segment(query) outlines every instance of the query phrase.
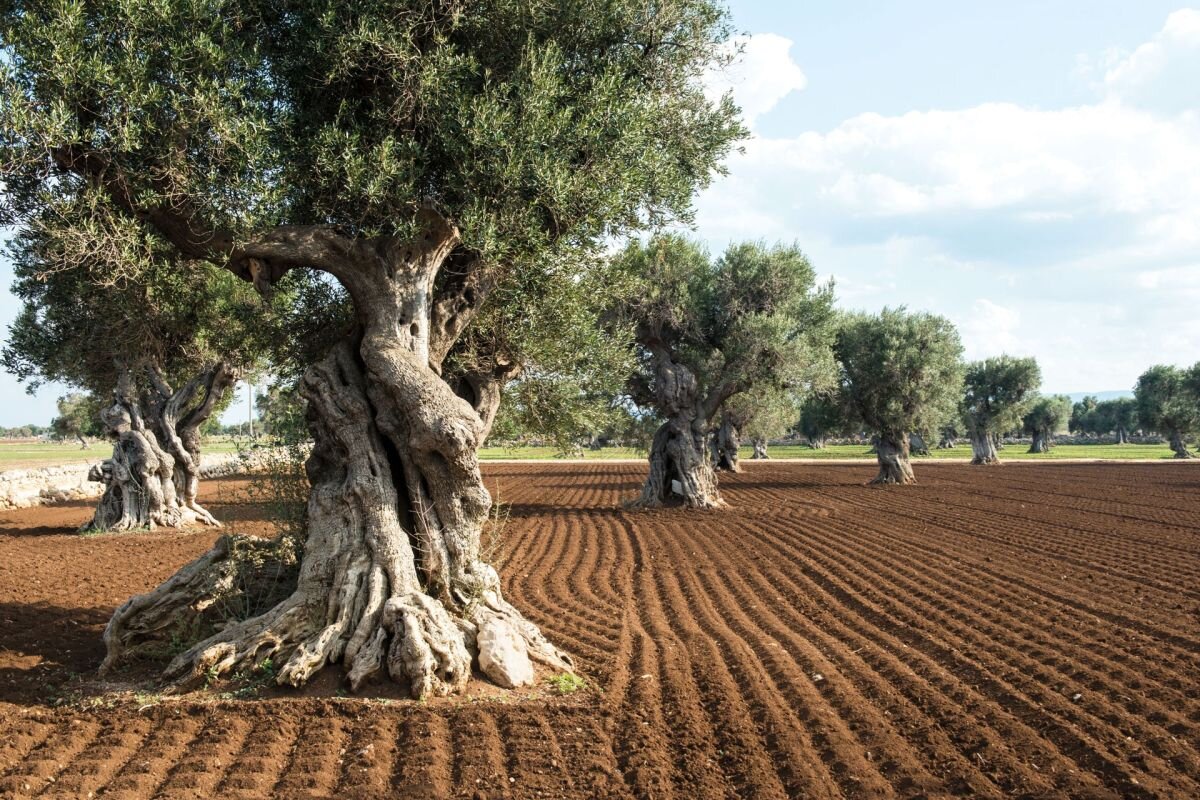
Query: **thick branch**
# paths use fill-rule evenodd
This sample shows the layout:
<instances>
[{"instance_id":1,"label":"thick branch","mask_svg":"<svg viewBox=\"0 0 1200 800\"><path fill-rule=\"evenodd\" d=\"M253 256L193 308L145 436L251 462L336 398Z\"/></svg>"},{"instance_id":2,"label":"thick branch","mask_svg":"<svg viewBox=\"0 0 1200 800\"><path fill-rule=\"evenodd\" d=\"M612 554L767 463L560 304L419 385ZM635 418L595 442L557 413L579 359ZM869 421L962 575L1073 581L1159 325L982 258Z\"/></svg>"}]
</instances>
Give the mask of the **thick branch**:
<instances>
[{"instance_id":1,"label":"thick branch","mask_svg":"<svg viewBox=\"0 0 1200 800\"><path fill-rule=\"evenodd\" d=\"M186 198L180 198L163 179L151 181L153 187L159 194L173 200L145 208L136 202L137 191L130 183L122 169L105 156L78 145L65 145L52 150L52 158L59 167L91 181L106 192L118 207L133 218L146 223L174 245L179 252L186 257L219 263L233 248L235 239L232 232L204 223L197 211Z\"/></svg>"}]
</instances>

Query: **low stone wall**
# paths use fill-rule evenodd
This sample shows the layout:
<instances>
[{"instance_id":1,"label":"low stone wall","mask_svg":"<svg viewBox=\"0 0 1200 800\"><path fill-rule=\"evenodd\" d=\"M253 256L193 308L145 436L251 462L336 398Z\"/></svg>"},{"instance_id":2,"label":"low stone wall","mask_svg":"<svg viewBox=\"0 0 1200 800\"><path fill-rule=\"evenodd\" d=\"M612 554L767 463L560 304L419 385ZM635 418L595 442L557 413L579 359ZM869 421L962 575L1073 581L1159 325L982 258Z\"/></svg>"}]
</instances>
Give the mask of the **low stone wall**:
<instances>
[{"instance_id":1,"label":"low stone wall","mask_svg":"<svg viewBox=\"0 0 1200 800\"><path fill-rule=\"evenodd\" d=\"M103 460L58 466L0 471L0 510L46 505L59 502L100 497L104 487L102 483L88 480L89 470ZM220 477L253 470L261 459L252 455L245 459L237 454L201 455L201 475L205 478Z\"/></svg>"}]
</instances>

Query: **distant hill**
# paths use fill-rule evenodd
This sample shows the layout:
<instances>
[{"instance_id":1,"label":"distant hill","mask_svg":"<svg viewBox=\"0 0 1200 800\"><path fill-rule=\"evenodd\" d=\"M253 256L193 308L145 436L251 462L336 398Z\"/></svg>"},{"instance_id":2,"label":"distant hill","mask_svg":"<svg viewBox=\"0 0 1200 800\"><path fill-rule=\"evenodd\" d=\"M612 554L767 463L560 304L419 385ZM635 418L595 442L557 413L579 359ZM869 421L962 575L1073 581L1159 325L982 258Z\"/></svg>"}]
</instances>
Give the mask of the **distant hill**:
<instances>
[{"instance_id":1,"label":"distant hill","mask_svg":"<svg viewBox=\"0 0 1200 800\"><path fill-rule=\"evenodd\" d=\"M1134 396L1132 390L1112 390L1108 391L1074 392L1068 394L1073 402L1077 402L1086 396L1094 396L1099 401L1122 398L1131 398Z\"/></svg>"}]
</instances>

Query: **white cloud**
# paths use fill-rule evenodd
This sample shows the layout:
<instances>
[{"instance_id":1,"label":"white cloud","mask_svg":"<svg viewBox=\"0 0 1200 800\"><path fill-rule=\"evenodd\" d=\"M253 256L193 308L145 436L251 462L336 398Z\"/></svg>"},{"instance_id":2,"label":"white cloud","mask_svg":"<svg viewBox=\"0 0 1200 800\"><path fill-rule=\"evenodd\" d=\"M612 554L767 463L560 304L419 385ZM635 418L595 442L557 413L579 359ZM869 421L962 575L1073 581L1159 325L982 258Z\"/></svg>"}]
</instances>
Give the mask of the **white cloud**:
<instances>
[{"instance_id":1,"label":"white cloud","mask_svg":"<svg viewBox=\"0 0 1200 800\"><path fill-rule=\"evenodd\" d=\"M737 238L799 239L821 270L835 273L843 306L873 308L903 304L944 314L960 325L971 358L1002 352L1036 355L1042 363L1049 391L1125 388L1148 363L1191 363L1200 358L1200 264L1200 102L1180 105L1181 94L1162 89L1177 84L1195 94L1200 81L1180 69L1193 54L1200 58L1200 11L1174 12L1151 41L1131 52L1103 56L1101 97L1092 104L1044 110L1011 103L985 103L971 108L856 115L828 131L800 131L785 137L754 136L730 163L731 177L715 185L699 202L699 228L716 249ZM770 110L783 95L777 85L756 108ZM787 72L776 64L767 75Z\"/></svg>"},{"instance_id":2,"label":"white cloud","mask_svg":"<svg viewBox=\"0 0 1200 800\"><path fill-rule=\"evenodd\" d=\"M1161 29L1150 39L1132 50L1110 49L1097 56L1083 54L1077 55L1077 74L1090 83L1100 97L1110 101L1138 107L1178 113L1193 112L1200 106L1200 83L1195 79L1200 72L1200 9L1184 8L1170 14Z\"/></svg>"},{"instance_id":3,"label":"white cloud","mask_svg":"<svg viewBox=\"0 0 1200 800\"><path fill-rule=\"evenodd\" d=\"M765 33L736 39L733 46L743 48L734 63L724 70L710 75L706 83L707 93L711 100L718 98L728 91L732 91L735 102L741 107L746 125L753 128L758 118L770 111L785 97L794 91L802 91L807 85L807 77L788 54L793 42L787 38L773 34Z\"/></svg>"}]
</instances>

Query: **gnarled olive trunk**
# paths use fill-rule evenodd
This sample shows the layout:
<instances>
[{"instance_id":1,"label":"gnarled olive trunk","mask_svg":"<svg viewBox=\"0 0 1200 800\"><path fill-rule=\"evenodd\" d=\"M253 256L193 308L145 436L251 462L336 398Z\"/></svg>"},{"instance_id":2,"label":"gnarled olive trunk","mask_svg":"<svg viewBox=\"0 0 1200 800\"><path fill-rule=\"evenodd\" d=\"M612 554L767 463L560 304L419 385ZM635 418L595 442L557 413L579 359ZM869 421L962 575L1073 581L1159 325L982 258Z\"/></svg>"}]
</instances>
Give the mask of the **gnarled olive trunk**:
<instances>
[{"instance_id":1,"label":"gnarled olive trunk","mask_svg":"<svg viewBox=\"0 0 1200 800\"><path fill-rule=\"evenodd\" d=\"M82 527L84 532L133 530L138 528L181 527L198 522L219 527L217 520L198 503L200 426L208 419L219 398L235 380L234 372L221 362L196 377L178 392L172 391L156 368L148 371L158 394L140 402L134 395L132 371L122 371L113 404L100 415L114 442L113 456L90 471L89 479L106 484L93 519ZM201 405L183 413L202 386L207 393Z\"/></svg>"},{"instance_id":2,"label":"gnarled olive trunk","mask_svg":"<svg viewBox=\"0 0 1200 800\"><path fill-rule=\"evenodd\" d=\"M878 437L876 447L879 473L870 483L875 484L899 484L903 485L916 483L910 460L909 436L902 432L887 432Z\"/></svg>"},{"instance_id":3,"label":"gnarled olive trunk","mask_svg":"<svg viewBox=\"0 0 1200 800\"><path fill-rule=\"evenodd\" d=\"M1032 432L1032 439L1030 448L1028 452L1038 454L1049 453L1051 446L1049 432L1042 430Z\"/></svg>"},{"instance_id":4,"label":"gnarled olive trunk","mask_svg":"<svg viewBox=\"0 0 1200 800\"><path fill-rule=\"evenodd\" d=\"M1176 430L1171 430L1169 437L1169 445L1176 459L1189 459L1195 457L1187 448L1186 444L1180 431Z\"/></svg>"},{"instance_id":5,"label":"gnarled olive trunk","mask_svg":"<svg viewBox=\"0 0 1200 800\"><path fill-rule=\"evenodd\" d=\"M981 465L987 465L1000 463L996 450L994 437L988 433L974 433L970 435L973 454L972 464Z\"/></svg>"},{"instance_id":6,"label":"gnarled olive trunk","mask_svg":"<svg viewBox=\"0 0 1200 800\"><path fill-rule=\"evenodd\" d=\"M703 410L696 377L687 368L674 362L663 347L655 351L655 392L658 408L667 419L654 434L649 455L649 473L636 506L651 508L663 506L676 493L685 505L696 508L717 508L725 505L718 492L716 475L705 453L707 418Z\"/></svg>"},{"instance_id":7,"label":"gnarled olive trunk","mask_svg":"<svg viewBox=\"0 0 1200 800\"><path fill-rule=\"evenodd\" d=\"M914 432L909 434L908 439L911 454L916 455L925 456L929 455L929 449L924 439L919 433Z\"/></svg>"},{"instance_id":8,"label":"gnarled olive trunk","mask_svg":"<svg viewBox=\"0 0 1200 800\"><path fill-rule=\"evenodd\" d=\"M955 447L957 443L956 438L948 434L943 434L940 438L937 447L940 449L951 449Z\"/></svg>"},{"instance_id":9,"label":"gnarled olive trunk","mask_svg":"<svg viewBox=\"0 0 1200 800\"><path fill-rule=\"evenodd\" d=\"M571 662L502 597L497 571L480 558L480 536L492 505L478 466L477 449L488 427L471 403L458 396L438 371L453 320L432 317L430 297L436 272L457 240L457 231L447 224L414 242L346 240L324 230L304 231L280 242L339 277L354 301L361 331L307 370L301 384L315 445L306 466L311 488L307 509L307 532L295 591L265 613L232 622L179 655L166 668L164 676L184 686L273 659L279 684L302 685L326 664L340 662L354 691L383 674L408 687L414 697L461 690L475 664L493 681L508 688L533 682L533 661L568 670ZM195 608L229 557L217 547L151 593L130 600L116 612L105 631L107 669L135 647L195 618Z\"/></svg>"},{"instance_id":10,"label":"gnarled olive trunk","mask_svg":"<svg viewBox=\"0 0 1200 800\"><path fill-rule=\"evenodd\" d=\"M1124 427L1118 426L1116 430L1116 440L1115 444L1120 445L1128 444L1129 442L1128 432Z\"/></svg>"},{"instance_id":11,"label":"gnarled olive trunk","mask_svg":"<svg viewBox=\"0 0 1200 800\"><path fill-rule=\"evenodd\" d=\"M826 445L826 439L824 435L806 436L808 445L810 448L816 450L825 449Z\"/></svg>"},{"instance_id":12,"label":"gnarled olive trunk","mask_svg":"<svg viewBox=\"0 0 1200 800\"><path fill-rule=\"evenodd\" d=\"M768 442L765 438L759 437L752 438L753 451L752 460L765 460L770 458L767 450Z\"/></svg>"},{"instance_id":13,"label":"gnarled olive trunk","mask_svg":"<svg viewBox=\"0 0 1200 800\"><path fill-rule=\"evenodd\" d=\"M739 427L735 418L728 412L724 412L721 418L721 422L713 434L713 445L714 465L717 470L733 472L740 472L739 458L740 438Z\"/></svg>"}]
</instances>

